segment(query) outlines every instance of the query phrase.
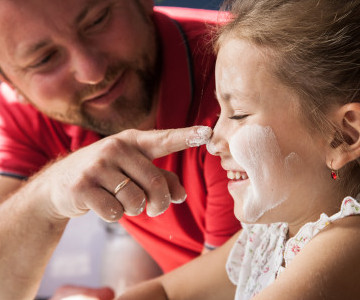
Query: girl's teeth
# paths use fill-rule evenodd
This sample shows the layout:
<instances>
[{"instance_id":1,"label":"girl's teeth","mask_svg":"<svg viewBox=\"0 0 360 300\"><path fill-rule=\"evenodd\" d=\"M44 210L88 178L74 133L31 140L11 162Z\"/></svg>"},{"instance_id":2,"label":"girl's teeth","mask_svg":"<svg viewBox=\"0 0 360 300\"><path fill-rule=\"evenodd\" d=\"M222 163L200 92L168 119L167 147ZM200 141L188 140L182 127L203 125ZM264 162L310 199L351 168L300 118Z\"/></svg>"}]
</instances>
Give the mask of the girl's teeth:
<instances>
[{"instance_id":1,"label":"girl's teeth","mask_svg":"<svg viewBox=\"0 0 360 300\"><path fill-rule=\"evenodd\" d=\"M242 174L241 177L242 180L248 179L248 178L247 174Z\"/></svg>"},{"instance_id":2,"label":"girl's teeth","mask_svg":"<svg viewBox=\"0 0 360 300\"><path fill-rule=\"evenodd\" d=\"M228 171L227 174L228 179L232 180L235 179L235 175L233 171Z\"/></svg>"},{"instance_id":3,"label":"girl's teeth","mask_svg":"<svg viewBox=\"0 0 360 300\"><path fill-rule=\"evenodd\" d=\"M242 174L240 172L232 171L228 171L227 174L228 179L232 180L236 179L234 180L241 180L239 179L243 180L248 179L248 177L246 173Z\"/></svg>"}]
</instances>

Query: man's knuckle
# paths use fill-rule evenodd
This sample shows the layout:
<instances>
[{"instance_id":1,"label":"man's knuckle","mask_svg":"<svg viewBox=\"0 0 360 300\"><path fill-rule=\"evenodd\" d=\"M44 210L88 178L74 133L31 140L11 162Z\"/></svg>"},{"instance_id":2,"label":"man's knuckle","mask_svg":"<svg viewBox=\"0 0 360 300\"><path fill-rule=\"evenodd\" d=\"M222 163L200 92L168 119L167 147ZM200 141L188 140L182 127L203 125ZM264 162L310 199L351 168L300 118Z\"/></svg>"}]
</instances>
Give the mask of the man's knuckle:
<instances>
[{"instance_id":1,"label":"man's knuckle","mask_svg":"<svg viewBox=\"0 0 360 300\"><path fill-rule=\"evenodd\" d=\"M139 130L135 129L127 129L118 134L118 139L122 141L126 141L127 143L131 143L135 141L136 141Z\"/></svg>"},{"instance_id":2,"label":"man's knuckle","mask_svg":"<svg viewBox=\"0 0 360 300\"><path fill-rule=\"evenodd\" d=\"M104 157L113 157L117 153L121 153L126 152L126 150L128 147L126 142L120 139L114 137L110 137L105 140L102 147L101 152L102 153Z\"/></svg>"},{"instance_id":3,"label":"man's knuckle","mask_svg":"<svg viewBox=\"0 0 360 300\"><path fill-rule=\"evenodd\" d=\"M153 174L150 179L150 188L159 188L163 186L166 182L166 181L163 175L161 174Z\"/></svg>"},{"instance_id":4,"label":"man's knuckle","mask_svg":"<svg viewBox=\"0 0 360 300\"><path fill-rule=\"evenodd\" d=\"M168 172L167 175L170 179L170 180L174 181L179 182L179 176L176 174L172 172Z\"/></svg>"},{"instance_id":5,"label":"man's knuckle","mask_svg":"<svg viewBox=\"0 0 360 300\"><path fill-rule=\"evenodd\" d=\"M82 175L77 177L73 178L71 182L69 182L68 188L74 194L82 194L85 190L89 188L94 181L93 175L90 174L92 173L83 173Z\"/></svg>"}]
</instances>

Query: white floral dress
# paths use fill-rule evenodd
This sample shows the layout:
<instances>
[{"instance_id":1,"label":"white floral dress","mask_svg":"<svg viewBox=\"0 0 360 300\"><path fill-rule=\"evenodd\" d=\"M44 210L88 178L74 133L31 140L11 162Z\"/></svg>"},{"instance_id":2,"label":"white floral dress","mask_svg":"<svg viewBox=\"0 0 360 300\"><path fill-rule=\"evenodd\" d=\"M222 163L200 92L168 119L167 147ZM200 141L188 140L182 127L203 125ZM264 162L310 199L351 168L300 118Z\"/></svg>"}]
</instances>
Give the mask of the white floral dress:
<instances>
[{"instance_id":1,"label":"white floral dress","mask_svg":"<svg viewBox=\"0 0 360 300\"><path fill-rule=\"evenodd\" d=\"M360 214L360 193L357 197L358 201L351 197L346 197L343 201L339 212L330 217L322 213L318 221L305 224L294 237L286 241L288 231L288 227L287 223L260 224L248 225L243 223L243 230L231 251L227 261L226 267L229 278L237 287L235 300L245 300L253 297L273 282L277 276L284 268L282 266L284 260L286 267L291 261L312 238L328 225L336 220L343 218L347 216Z\"/></svg>"}]
</instances>

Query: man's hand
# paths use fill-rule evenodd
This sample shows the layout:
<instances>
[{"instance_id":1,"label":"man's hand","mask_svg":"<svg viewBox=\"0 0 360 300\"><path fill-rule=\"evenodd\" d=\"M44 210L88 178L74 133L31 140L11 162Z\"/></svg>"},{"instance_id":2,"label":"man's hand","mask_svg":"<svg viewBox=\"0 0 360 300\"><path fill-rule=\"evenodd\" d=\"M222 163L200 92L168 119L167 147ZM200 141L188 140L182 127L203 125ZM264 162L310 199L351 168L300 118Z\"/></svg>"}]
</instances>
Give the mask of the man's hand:
<instances>
[{"instance_id":1,"label":"man's hand","mask_svg":"<svg viewBox=\"0 0 360 300\"><path fill-rule=\"evenodd\" d=\"M199 146L207 142L212 133L210 127L196 126L188 128L165 130L142 131L134 130L127 130L99 141L74 153L46 168L36 179L44 182L40 192L44 193L42 198L50 200L46 202L48 206L48 212L53 217L60 219L75 217L84 214L91 209L106 221L112 222L121 218L123 213L134 216L140 214L146 208L148 216L156 216L164 212L169 206L171 202L180 203L185 200L186 194L176 175L170 172L160 169L153 165L152 160L189 147Z\"/></svg>"}]
</instances>

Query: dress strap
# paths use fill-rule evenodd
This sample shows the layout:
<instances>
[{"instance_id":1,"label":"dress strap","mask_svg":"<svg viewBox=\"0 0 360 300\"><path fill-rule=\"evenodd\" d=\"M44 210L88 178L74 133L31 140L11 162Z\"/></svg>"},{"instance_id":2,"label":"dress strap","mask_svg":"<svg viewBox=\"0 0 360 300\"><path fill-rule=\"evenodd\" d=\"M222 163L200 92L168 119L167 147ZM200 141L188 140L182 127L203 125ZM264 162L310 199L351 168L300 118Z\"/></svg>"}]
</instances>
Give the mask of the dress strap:
<instances>
[{"instance_id":1,"label":"dress strap","mask_svg":"<svg viewBox=\"0 0 360 300\"><path fill-rule=\"evenodd\" d=\"M352 197L348 196L343 201L339 212L329 217L324 213L320 215L320 219L315 222L311 222L304 225L293 238L289 239L286 243L284 252L285 268L292 260L303 248L308 242L322 230L330 224L335 221L351 215L360 215L360 205L358 201ZM359 199L360 194L356 197Z\"/></svg>"}]
</instances>

